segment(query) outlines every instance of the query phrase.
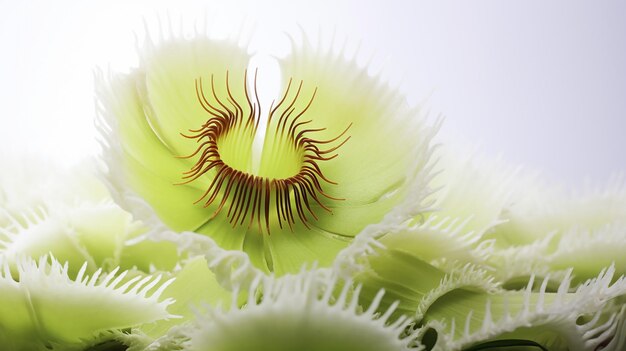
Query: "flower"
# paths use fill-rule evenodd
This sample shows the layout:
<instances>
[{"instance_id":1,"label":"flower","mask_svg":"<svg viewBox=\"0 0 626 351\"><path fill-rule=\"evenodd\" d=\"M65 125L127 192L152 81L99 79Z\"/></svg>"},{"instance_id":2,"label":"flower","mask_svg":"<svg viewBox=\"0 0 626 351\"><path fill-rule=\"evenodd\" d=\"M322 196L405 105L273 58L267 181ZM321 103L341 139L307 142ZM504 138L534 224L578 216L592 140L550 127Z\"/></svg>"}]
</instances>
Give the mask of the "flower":
<instances>
[{"instance_id":1,"label":"flower","mask_svg":"<svg viewBox=\"0 0 626 351\"><path fill-rule=\"evenodd\" d=\"M293 53L280 61L283 76L282 92L268 109L260 104L257 77L264 72L247 71L250 55L231 41L219 41L199 35L191 39L174 37L157 43L147 40L139 67L131 72L100 80L98 96L107 148L105 154L111 177L121 199L142 198L164 224L176 231L191 231L210 236L224 249L244 250L258 268L279 274L298 271L304 263L318 262L322 266L329 266L338 252L368 225L377 223L396 206L408 207L406 219L417 214L427 191L429 143L435 129L425 125L421 111L408 105L402 95L340 53L321 48L314 49L307 40L293 48ZM126 208L135 213L139 212L126 202Z\"/></svg>"},{"instance_id":2,"label":"flower","mask_svg":"<svg viewBox=\"0 0 626 351\"><path fill-rule=\"evenodd\" d=\"M99 77L98 93L108 177L97 180L86 163L63 174L32 160L27 171L3 161L13 171L0 174L0 343L13 350L237 350L260 349L291 350L473 350L532 347L543 350L623 350L626 344L625 194L622 178L605 191L567 198L547 187L536 187L527 175L520 176L508 165L463 156L461 151L444 148L438 152L440 172L432 173L430 138L436 129L425 126L418 109L409 108L401 95L339 52L312 46L306 39L280 62L284 74L282 92L268 109L259 100L258 71L247 71L249 55L231 41L218 41L199 35L189 40L173 36L145 46L139 67L127 74Z\"/></svg>"}]
</instances>

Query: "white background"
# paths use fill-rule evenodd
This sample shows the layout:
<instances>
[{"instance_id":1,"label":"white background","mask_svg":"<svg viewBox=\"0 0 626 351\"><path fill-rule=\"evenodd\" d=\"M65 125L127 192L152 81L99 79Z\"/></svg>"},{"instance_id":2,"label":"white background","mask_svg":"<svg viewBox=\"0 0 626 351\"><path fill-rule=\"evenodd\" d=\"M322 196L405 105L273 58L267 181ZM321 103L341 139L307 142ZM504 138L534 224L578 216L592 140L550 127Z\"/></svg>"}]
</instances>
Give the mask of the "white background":
<instances>
[{"instance_id":1,"label":"white background","mask_svg":"<svg viewBox=\"0 0 626 351\"><path fill-rule=\"evenodd\" d=\"M482 145L483 154L500 155L509 162L540 170L550 179L578 187L586 178L601 183L613 173L626 170L626 2L620 1L403 1L319 1L307 2L285 1L126 2L10 1L0 0L0 153L38 152L67 165L96 152L92 70L97 66L125 72L137 63L134 33L142 33L143 18L153 27L158 17L183 18L186 25L207 15L216 33L232 33L242 26L251 39L250 48L264 54L284 55L288 49L287 33L298 35L300 26L309 34L336 32L338 38L348 38L349 48L361 41L363 60L373 54L372 70L383 68L383 76L402 89L412 104L426 102L434 117L440 113L447 118L439 139Z\"/></svg>"}]
</instances>

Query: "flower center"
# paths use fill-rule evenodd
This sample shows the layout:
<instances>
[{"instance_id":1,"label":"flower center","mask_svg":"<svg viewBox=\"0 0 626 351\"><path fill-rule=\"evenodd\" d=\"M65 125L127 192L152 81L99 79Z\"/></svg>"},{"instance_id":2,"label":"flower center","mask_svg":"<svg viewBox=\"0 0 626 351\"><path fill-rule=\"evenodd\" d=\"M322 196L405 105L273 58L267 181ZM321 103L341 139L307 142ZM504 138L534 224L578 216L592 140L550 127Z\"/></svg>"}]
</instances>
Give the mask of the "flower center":
<instances>
[{"instance_id":1,"label":"flower center","mask_svg":"<svg viewBox=\"0 0 626 351\"><path fill-rule=\"evenodd\" d=\"M329 200L343 200L328 195L324 190L325 186L337 184L324 176L319 164L337 157L336 150L349 140L345 135L350 126L337 136L328 140L315 139L315 134L326 129L308 127L312 120L303 120L303 116L314 101L315 91L302 109L296 108L303 82L296 89L292 89L292 79L288 85L286 91L276 106L272 103L267 120L267 127L260 160L255 162L253 148L261 115L255 74L253 92L247 89L247 71L244 75L244 89L245 103L239 103L231 90L226 72L226 92L220 98L212 75L210 94L205 94L201 78L196 79L195 83L198 102L210 117L199 129L190 129L188 134L180 134L186 138L195 140L198 145L193 153L182 158L196 158L195 164L183 174L183 185L195 181L205 176L210 177L210 185L195 203L203 203L204 207L217 206L211 219L224 211L232 225L258 226L259 231L270 233L270 229L275 223L282 229L285 223L292 230L297 220L309 228L308 221L319 219L313 208L318 208L331 212L330 208L324 204Z\"/></svg>"}]
</instances>

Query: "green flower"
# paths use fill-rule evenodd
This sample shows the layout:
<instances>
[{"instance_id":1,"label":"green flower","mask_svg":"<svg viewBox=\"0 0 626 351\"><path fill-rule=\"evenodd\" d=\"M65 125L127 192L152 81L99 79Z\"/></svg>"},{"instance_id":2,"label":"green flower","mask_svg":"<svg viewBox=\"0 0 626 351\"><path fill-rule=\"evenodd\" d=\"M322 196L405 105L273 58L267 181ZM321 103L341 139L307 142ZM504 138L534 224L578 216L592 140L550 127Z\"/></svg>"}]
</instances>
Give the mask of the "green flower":
<instances>
[{"instance_id":1,"label":"green flower","mask_svg":"<svg viewBox=\"0 0 626 351\"><path fill-rule=\"evenodd\" d=\"M425 126L419 109L409 107L402 95L340 53L313 47L306 41L280 62L282 70L282 92L269 108L260 104L257 77L264 72L247 71L250 54L233 43L198 36L189 40L178 38L165 40L155 45L149 40L142 54L140 66L131 72L101 80L98 93L104 123L102 127L108 147L105 156L120 201L136 215L141 211L134 197L142 198L164 224L176 231L191 231L210 236L223 248L246 251L257 267L280 274L297 271L304 263L316 261L327 267L340 250L368 225L378 223L395 207L402 206L407 214L402 220L416 215L427 192L429 145L434 129ZM137 215L151 224L146 216Z\"/></svg>"}]
</instances>

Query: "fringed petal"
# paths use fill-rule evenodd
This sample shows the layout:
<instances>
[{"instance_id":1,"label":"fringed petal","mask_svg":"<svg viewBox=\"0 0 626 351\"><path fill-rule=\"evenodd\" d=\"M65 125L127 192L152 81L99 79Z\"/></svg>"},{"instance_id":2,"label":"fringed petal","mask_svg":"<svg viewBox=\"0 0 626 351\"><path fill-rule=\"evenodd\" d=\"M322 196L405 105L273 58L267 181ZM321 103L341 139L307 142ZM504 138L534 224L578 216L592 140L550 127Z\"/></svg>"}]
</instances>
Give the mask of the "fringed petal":
<instances>
[{"instance_id":1,"label":"fringed petal","mask_svg":"<svg viewBox=\"0 0 626 351\"><path fill-rule=\"evenodd\" d=\"M459 350L500 340L500 345L522 345L520 341L541 345L544 349L555 350L599 350L616 338L620 338L618 314L606 309L615 298L626 294L625 278L614 279L614 268L610 267L591 280L571 292L571 271L563 280L554 293L547 290L549 278L544 279L539 285L532 277L525 290L487 294L460 290L443 296L429 308L425 315L426 328L431 327L437 331L437 342L432 350Z\"/></svg>"},{"instance_id":2,"label":"fringed petal","mask_svg":"<svg viewBox=\"0 0 626 351\"><path fill-rule=\"evenodd\" d=\"M121 272L116 269L106 275L100 269L90 276L86 274L86 263L82 266L77 275L70 275L68 264L62 264L53 257L43 256L38 262L27 257L17 261L17 277L13 277L6 262L2 262L3 271L0 277L0 283L4 292L0 298L0 308L10 309L11 313L3 313L0 322L2 328L8 330L17 341L22 336L29 340L35 340L43 345L54 344L73 345L95 337L100 333L114 329L122 329L162 319L176 317L167 311L167 307L174 302L170 299L161 299L161 293L173 280L163 281L161 276L137 275L129 279L129 271Z\"/></svg>"},{"instance_id":3,"label":"fringed petal","mask_svg":"<svg viewBox=\"0 0 626 351\"><path fill-rule=\"evenodd\" d=\"M218 308L208 307L198 312L197 320L190 326L182 329L181 333L186 336L187 341L183 342L184 350L204 350L211 348L222 350L235 350L270 349L278 351L305 350L355 350L398 351L420 346L413 332L405 333L410 320L403 318L391 321L392 307L382 314L377 313L378 302L373 302L366 310L362 310L358 303L359 289L353 290L348 282L339 285L336 278L321 275L315 271L279 278L267 278L259 281L251 287L245 307L226 310ZM258 298L254 291L263 291L262 296Z\"/></svg>"}]
</instances>

